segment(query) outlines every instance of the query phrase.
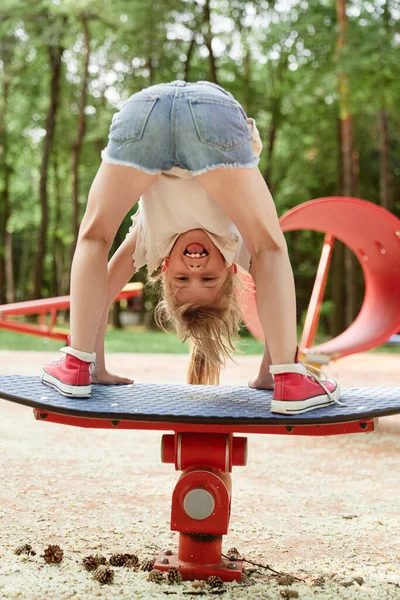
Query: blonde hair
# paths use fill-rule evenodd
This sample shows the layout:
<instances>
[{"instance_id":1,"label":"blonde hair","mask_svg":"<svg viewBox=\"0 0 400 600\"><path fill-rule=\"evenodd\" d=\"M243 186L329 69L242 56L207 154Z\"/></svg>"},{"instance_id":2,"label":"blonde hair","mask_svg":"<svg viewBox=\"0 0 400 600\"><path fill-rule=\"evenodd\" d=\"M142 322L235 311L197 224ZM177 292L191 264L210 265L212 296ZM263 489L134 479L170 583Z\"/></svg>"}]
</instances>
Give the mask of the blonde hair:
<instances>
[{"instance_id":1,"label":"blonde hair","mask_svg":"<svg viewBox=\"0 0 400 600\"><path fill-rule=\"evenodd\" d=\"M237 296L237 287L241 285L238 276L229 270L227 274L227 278L221 287L215 304L206 306L193 303L179 304L171 287L167 276L163 273L149 278L152 283L159 280L161 282L163 299L157 305L155 311L155 319L158 326L167 331L171 326L175 328L179 339L183 342L189 341L190 355L190 361L187 377L188 384L218 385L219 381L221 368L234 351L241 323L241 313Z\"/></svg>"}]
</instances>

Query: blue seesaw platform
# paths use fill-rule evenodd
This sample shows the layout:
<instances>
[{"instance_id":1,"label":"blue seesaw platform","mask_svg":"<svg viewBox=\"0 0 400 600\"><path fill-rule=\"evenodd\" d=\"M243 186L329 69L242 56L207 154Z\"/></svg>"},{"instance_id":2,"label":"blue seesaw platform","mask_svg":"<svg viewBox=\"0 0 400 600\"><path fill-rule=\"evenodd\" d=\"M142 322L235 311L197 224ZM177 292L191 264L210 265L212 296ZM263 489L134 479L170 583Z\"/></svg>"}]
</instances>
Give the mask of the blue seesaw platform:
<instances>
[{"instance_id":1,"label":"blue seesaw platform","mask_svg":"<svg viewBox=\"0 0 400 600\"><path fill-rule=\"evenodd\" d=\"M371 419L400 413L400 387L377 387L349 388L342 390L341 400L346 406L333 405L304 413L300 415L278 415L270 412L270 403L273 392L266 390L254 390L247 387L152 384L137 383L130 385L106 386L93 384L91 397L86 399L68 398L41 383L40 377L17 376L0 376L0 398L31 407L38 410L75 417L105 419L109 420L174 423L269 425L341 423L363 419Z\"/></svg>"}]
</instances>

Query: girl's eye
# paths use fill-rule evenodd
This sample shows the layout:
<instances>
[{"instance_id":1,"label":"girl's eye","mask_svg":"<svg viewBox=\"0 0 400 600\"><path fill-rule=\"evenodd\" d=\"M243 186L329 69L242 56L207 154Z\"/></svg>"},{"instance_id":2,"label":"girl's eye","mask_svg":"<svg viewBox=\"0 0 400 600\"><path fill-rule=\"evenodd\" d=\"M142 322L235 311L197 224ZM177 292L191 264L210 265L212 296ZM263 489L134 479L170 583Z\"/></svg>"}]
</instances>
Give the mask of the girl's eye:
<instances>
[{"instance_id":1,"label":"girl's eye","mask_svg":"<svg viewBox=\"0 0 400 600\"><path fill-rule=\"evenodd\" d=\"M183 276L181 277L177 277L176 280L179 281L187 281L188 279L188 277Z\"/></svg>"},{"instance_id":2,"label":"girl's eye","mask_svg":"<svg viewBox=\"0 0 400 600\"><path fill-rule=\"evenodd\" d=\"M203 281L213 281L217 278L213 277L205 277L201 279L203 279Z\"/></svg>"}]
</instances>

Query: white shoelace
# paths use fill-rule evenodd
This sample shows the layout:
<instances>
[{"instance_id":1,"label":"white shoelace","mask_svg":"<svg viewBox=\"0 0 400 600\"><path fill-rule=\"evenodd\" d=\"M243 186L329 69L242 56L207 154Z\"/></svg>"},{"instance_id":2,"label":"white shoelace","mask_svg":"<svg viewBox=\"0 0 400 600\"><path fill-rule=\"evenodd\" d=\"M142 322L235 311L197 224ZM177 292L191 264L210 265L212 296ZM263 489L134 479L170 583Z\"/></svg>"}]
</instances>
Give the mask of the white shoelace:
<instances>
[{"instance_id":1,"label":"white shoelace","mask_svg":"<svg viewBox=\"0 0 400 600\"><path fill-rule=\"evenodd\" d=\"M328 379L327 375L322 371L312 366L299 361L303 365L306 370L308 375L319 383L326 393L332 402L342 406L346 406L346 404L335 398L335 396L330 391L324 384Z\"/></svg>"}]
</instances>

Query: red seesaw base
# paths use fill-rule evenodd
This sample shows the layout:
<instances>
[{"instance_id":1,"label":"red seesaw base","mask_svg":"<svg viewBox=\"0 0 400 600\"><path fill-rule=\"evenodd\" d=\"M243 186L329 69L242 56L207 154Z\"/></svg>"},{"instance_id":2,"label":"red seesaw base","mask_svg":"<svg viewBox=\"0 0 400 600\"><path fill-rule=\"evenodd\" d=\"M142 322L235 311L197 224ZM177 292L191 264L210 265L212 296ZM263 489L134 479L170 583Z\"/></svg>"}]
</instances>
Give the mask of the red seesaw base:
<instances>
[{"instance_id":1,"label":"red seesaw base","mask_svg":"<svg viewBox=\"0 0 400 600\"><path fill-rule=\"evenodd\" d=\"M178 568L184 580L206 579L212 575L218 576L225 581L241 580L242 571L242 561L230 561L222 557L222 536L228 532L232 493L231 476L232 466L244 466L247 461L247 438L235 437L231 434L195 433L177 433L162 436L162 461L166 463L174 463L177 470L183 470L174 490L172 499L171 530L179 531L179 546L177 555L170 550L165 550L159 554L154 567L167 572L172 566Z\"/></svg>"},{"instance_id":2,"label":"red seesaw base","mask_svg":"<svg viewBox=\"0 0 400 600\"><path fill-rule=\"evenodd\" d=\"M191 560L186 562L178 558L178 555L169 550L165 550L159 553L153 568L161 570L167 571L172 567L178 568L181 573L184 580L206 580L211 576L217 576L226 581L241 581L243 564L242 560L229 561L228 559L221 557L222 536L210 536L208 540L204 536L193 534L187 534L186 541L184 534L180 534L179 547L181 552L184 545L191 554ZM216 561L213 563L209 561Z\"/></svg>"}]
</instances>

